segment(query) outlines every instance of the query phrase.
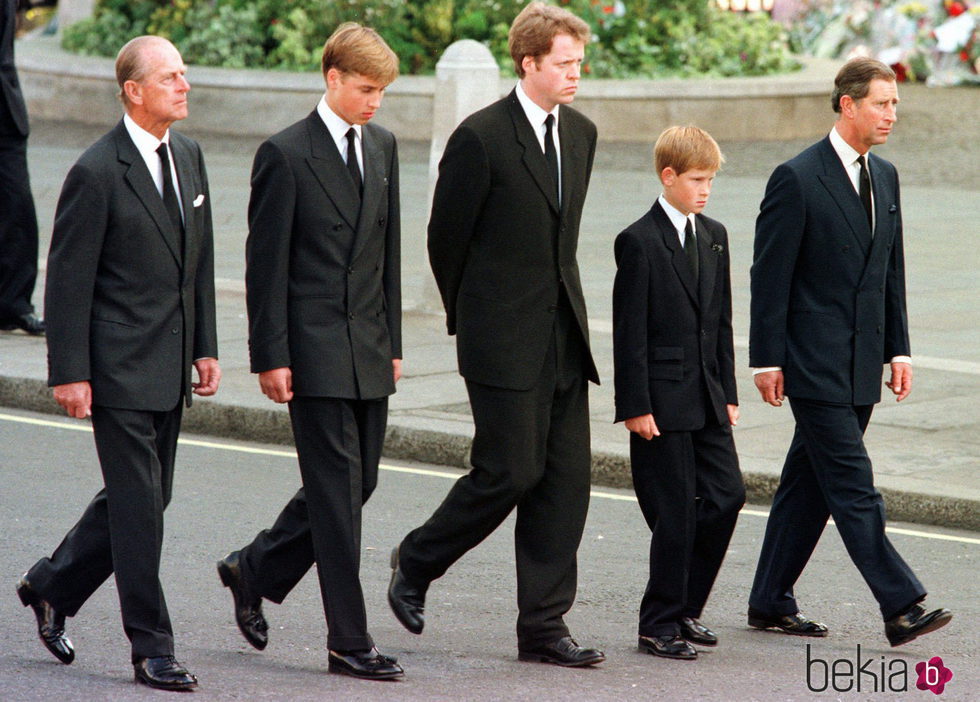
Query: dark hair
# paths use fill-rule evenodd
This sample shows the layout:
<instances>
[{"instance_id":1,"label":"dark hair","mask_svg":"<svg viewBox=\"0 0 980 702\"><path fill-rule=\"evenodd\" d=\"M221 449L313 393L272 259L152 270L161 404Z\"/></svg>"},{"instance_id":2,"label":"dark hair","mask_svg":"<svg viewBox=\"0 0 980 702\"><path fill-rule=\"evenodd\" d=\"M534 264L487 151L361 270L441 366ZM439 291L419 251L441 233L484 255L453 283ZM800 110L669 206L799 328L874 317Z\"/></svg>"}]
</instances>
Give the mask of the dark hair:
<instances>
[{"instance_id":1,"label":"dark hair","mask_svg":"<svg viewBox=\"0 0 980 702\"><path fill-rule=\"evenodd\" d=\"M840 100L845 94L856 101L868 96L871 81L878 79L889 81L896 81L896 74L892 69L881 61L867 57L858 57L847 62L840 70L835 79L835 87L831 97L833 110L837 113L841 112Z\"/></svg>"}]
</instances>

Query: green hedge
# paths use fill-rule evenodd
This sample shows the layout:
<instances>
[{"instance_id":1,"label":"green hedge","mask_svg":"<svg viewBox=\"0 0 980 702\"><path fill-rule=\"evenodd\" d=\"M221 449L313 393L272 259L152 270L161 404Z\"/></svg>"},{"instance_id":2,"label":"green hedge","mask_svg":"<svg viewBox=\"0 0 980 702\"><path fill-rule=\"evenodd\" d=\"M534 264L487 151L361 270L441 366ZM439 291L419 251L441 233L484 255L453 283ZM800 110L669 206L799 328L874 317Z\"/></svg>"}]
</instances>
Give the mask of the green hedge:
<instances>
[{"instance_id":1,"label":"green hedge","mask_svg":"<svg viewBox=\"0 0 980 702\"><path fill-rule=\"evenodd\" d=\"M442 52L451 42L468 37L487 44L505 72L512 69L507 49L507 28L527 0L99 0L94 17L65 28L63 44L68 51L112 57L129 38L146 33L166 36L176 44L189 64L298 70L317 70L323 42L340 22L354 20L377 28L401 59L402 73L431 73ZM706 0L679 0L672 2L642 0L558 0L561 4L590 23L595 36L587 51L585 73L598 77L732 76L759 75L796 69L797 65L788 55L782 29L764 14L739 14L719 11Z\"/></svg>"}]
</instances>

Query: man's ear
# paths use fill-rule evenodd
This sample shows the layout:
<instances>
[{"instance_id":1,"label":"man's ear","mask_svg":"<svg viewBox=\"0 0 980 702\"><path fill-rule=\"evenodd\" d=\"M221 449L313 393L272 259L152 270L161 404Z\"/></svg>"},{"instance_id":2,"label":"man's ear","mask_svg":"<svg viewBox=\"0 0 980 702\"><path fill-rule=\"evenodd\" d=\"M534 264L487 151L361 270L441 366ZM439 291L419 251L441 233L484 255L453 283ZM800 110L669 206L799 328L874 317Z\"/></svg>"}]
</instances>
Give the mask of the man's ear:
<instances>
[{"instance_id":1,"label":"man's ear","mask_svg":"<svg viewBox=\"0 0 980 702\"><path fill-rule=\"evenodd\" d=\"M660 177L662 184L669 187L673 185L677 178L677 174L672 167L668 166L660 172Z\"/></svg>"},{"instance_id":2,"label":"man's ear","mask_svg":"<svg viewBox=\"0 0 980 702\"><path fill-rule=\"evenodd\" d=\"M133 80L126 80L123 86L123 91L126 96L128 104L142 104L142 86L137 82Z\"/></svg>"}]
</instances>

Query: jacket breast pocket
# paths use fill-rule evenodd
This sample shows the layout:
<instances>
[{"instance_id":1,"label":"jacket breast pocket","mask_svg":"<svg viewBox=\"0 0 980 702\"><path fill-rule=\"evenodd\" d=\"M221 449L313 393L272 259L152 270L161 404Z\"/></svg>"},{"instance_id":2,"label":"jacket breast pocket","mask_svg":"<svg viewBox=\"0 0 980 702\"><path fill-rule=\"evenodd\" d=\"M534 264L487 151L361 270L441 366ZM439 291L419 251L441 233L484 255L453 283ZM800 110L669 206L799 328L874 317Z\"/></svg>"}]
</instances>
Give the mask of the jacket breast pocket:
<instances>
[{"instance_id":1,"label":"jacket breast pocket","mask_svg":"<svg viewBox=\"0 0 980 702\"><path fill-rule=\"evenodd\" d=\"M684 351L683 347L653 347L650 362L650 377L654 380L674 380L679 381L683 379L683 369Z\"/></svg>"}]
</instances>

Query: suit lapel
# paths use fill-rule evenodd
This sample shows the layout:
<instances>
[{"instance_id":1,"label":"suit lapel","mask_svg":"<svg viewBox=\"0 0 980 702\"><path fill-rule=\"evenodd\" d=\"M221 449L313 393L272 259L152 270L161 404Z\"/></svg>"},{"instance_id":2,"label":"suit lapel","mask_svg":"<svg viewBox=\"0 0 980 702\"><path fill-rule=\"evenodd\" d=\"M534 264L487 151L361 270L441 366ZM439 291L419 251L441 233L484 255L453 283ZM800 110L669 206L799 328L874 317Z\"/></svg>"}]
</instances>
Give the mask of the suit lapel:
<instances>
[{"instance_id":1,"label":"suit lapel","mask_svg":"<svg viewBox=\"0 0 980 702\"><path fill-rule=\"evenodd\" d=\"M522 160L540 190L555 213L559 215L561 211L558 201L554 180L548 169L547 163L543 152L532 127L514 91L512 91L508 99L508 105L515 128L516 138L523 151Z\"/></svg>"},{"instance_id":2,"label":"suit lapel","mask_svg":"<svg viewBox=\"0 0 980 702\"><path fill-rule=\"evenodd\" d=\"M360 197L337 147L323 121L315 110L307 119L307 125L309 130L311 155L308 161L311 169L326 194L351 228L357 230L360 207Z\"/></svg>"},{"instance_id":3,"label":"suit lapel","mask_svg":"<svg viewBox=\"0 0 980 702\"><path fill-rule=\"evenodd\" d=\"M175 163L179 185L184 227L184 246L183 259L185 263L192 261L196 258L197 240L197 234L195 226L194 209L193 203L198 194L194 175L196 168L190 152L182 142L173 138L173 133L171 133L171 149L174 154Z\"/></svg>"},{"instance_id":4,"label":"suit lapel","mask_svg":"<svg viewBox=\"0 0 980 702\"><path fill-rule=\"evenodd\" d=\"M704 309L708 309L715 289L715 283L717 268L718 253L713 250L715 243L712 234L702 220L701 216L696 216L697 226L696 235L699 257L699 276L698 281L700 306Z\"/></svg>"},{"instance_id":5,"label":"suit lapel","mask_svg":"<svg viewBox=\"0 0 980 702\"><path fill-rule=\"evenodd\" d=\"M837 154L834 150L827 136L821 143L821 155L824 171L819 177L821 182L841 211L853 236L860 246L866 256L871 245L871 232L867 222L867 216L858 194L855 190Z\"/></svg>"},{"instance_id":6,"label":"suit lapel","mask_svg":"<svg viewBox=\"0 0 980 702\"><path fill-rule=\"evenodd\" d=\"M896 200L891 183L886 181L884 168L878 162L877 157L869 155L869 168L871 176L874 200L875 220L875 233L872 240L865 273L873 267L872 262L877 261L887 254L888 247L894 236L893 227L889 226L892 221L891 208L896 206Z\"/></svg>"},{"instance_id":7,"label":"suit lapel","mask_svg":"<svg viewBox=\"0 0 980 702\"><path fill-rule=\"evenodd\" d=\"M350 261L355 260L364 246L368 238L367 234L374 224L373 213L378 212L381 199L387 184L387 178L385 174L385 158L384 153L372 130L365 126L362 130L362 145L364 164L364 173L363 196L360 219L350 257Z\"/></svg>"},{"instance_id":8,"label":"suit lapel","mask_svg":"<svg viewBox=\"0 0 980 702\"><path fill-rule=\"evenodd\" d=\"M137 197L144 206L159 231L178 266L182 264L178 233L174 231L162 199L142 157L133 143L122 121L120 121L115 130L114 139L116 143L118 160L126 167L125 178Z\"/></svg>"},{"instance_id":9,"label":"suit lapel","mask_svg":"<svg viewBox=\"0 0 980 702\"><path fill-rule=\"evenodd\" d=\"M676 273L695 308L699 308L699 299L696 282L683 248L680 242L678 234L667 214L657 201L650 212L668 250L671 254L671 263Z\"/></svg>"}]
</instances>

